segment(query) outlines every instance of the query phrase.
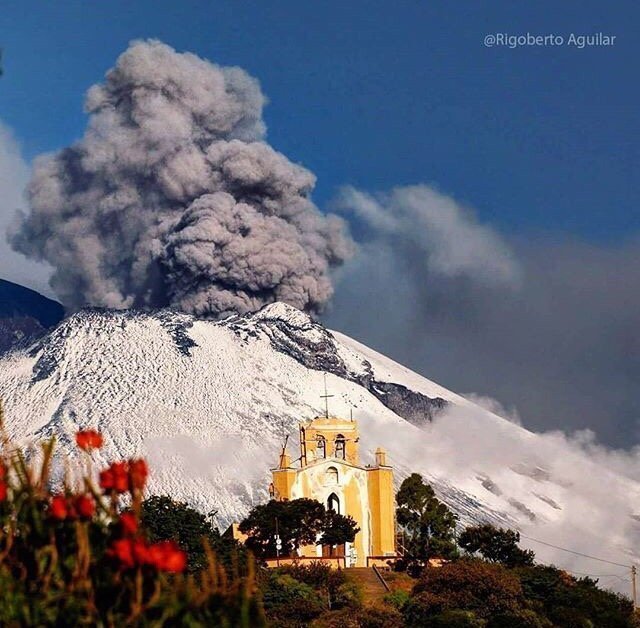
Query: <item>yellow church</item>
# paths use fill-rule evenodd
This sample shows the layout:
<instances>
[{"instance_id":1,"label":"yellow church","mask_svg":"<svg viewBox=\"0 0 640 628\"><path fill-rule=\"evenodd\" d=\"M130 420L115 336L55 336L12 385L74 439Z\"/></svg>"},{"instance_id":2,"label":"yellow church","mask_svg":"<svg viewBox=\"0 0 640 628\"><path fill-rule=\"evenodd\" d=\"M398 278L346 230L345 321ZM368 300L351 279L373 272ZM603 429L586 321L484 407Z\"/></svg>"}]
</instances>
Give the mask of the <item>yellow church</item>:
<instances>
[{"instance_id":1,"label":"yellow church","mask_svg":"<svg viewBox=\"0 0 640 628\"><path fill-rule=\"evenodd\" d=\"M365 567L383 563L395 557L395 522L393 468L387 464L385 451L379 447L375 453L375 465L362 466L359 457L359 435L357 422L325 415L300 425L300 456L295 462L284 447L277 468L272 469L271 497L277 500L291 500L304 497L317 500L340 514L353 517L360 529L353 542L341 547L306 546L299 550L301 559L323 559L347 567Z\"/></svg>"}]
</instances>

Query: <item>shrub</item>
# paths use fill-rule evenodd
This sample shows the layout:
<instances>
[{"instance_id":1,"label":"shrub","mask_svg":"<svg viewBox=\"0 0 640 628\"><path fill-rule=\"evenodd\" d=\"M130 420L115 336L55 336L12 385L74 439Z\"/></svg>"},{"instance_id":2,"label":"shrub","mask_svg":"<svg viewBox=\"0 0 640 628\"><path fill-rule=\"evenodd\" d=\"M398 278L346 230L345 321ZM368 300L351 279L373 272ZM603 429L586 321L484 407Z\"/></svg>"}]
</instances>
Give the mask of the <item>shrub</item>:
<instances>
[{"instance_id":1,"label":"shrub","mask_svg":"<svg viewBox=\"0 0 640 628\"><path fill-rule=\"evenodd\" d=\"M296 626L307 623L318 616L324 611L328 609L328 602L314 589L309 585L299 581L287 574L274 571L267 574L263 592L263 599L264 607L271 625L278 626Z\"/></svg>"},{"instance_id":2,"label":"shrub","mask_svg":"<svg viewBox=\"0 0 640 628\"><path fill-rule=\"evenodd\" d=\"M487 624L487 628L552 628L551 622L541 617L531 610L524 610L499 614L493 617Z\"/></svg>"},{"instance_id":3,"label":"shrub","mask_svg":"<svg viewBox=\"0 0 640 628\"><path fill-rule=\"evenodd\" d=\"M547 617L553 624L571 627L576 626L581 627L591 625L611 628L628 628L634 626L633 605L630 600L618 594L598 588L596 581L589 578L577 579L565 572L554 567L537 565L514 570L520 579L525 596L537 609L539 614Z\"/></svg>"},{"instance_id":4,"label":"shrub","mask_svg":"<svg viewBox=\"0 0 640 628\"><path fill-rule=\"evenodd\" d=\"M331 609L349 608L354 609L362 607L362 593L358 585L355 582L347 581L339 586L332 599L331 604Z\"/></svg>"},{"instance_id":5,"label":"shrub","mask_svg":"<svg viewBox=\"0 0 640 628\"><path fill-rule=\"evenodd\" d=\"M311 586L316 589L323 589L327 590L336 589L345 582L344 571L333 569L328 565L319 561L314 561L309 563L296 563L278 568L281 573L287 573L294 578Z\"/></svg>"},{"instance_id":6,"label":"shrub","mask_svg":"<svg viewBox=\"0 0 640 628\"><path fill-rule=\"evenodd\" d=\"M439 568L429 567L425 569L419 581L414 588L415 597L412 603L418 601L420 610L428 615L436 615L446 611L458 609L474 612L480 618L488 618L496 614L518 610L524 605L524 598L521 586L517 577L502 566L473 559L462 559Z\"/></svg>"},{"instance_id":7,"label":"shrub","mask_svg":"<svg viewBox=\"0 0 640 628\"><path fill-rule=\"evenodd\" d=\"M322 597L328 599L328 604L331 609L337 609L347 605L348 591L340 590L346 582L346 578L343 570L332 569L330 566L317 561L306 564L302 564L298 563L278 568L278 572L290 575L295 579L310 586L320 593Z\"/></svg>"},{"instance_id":8,"label":"shrub","mask_svg":"<svg viewBox=\"0 0 640 628\"><path fill-rule=\"evenodd\" d=\"M100 472L98 484L91 471L74 482L68 479L54 491L49 475L54 451L53 439L42 445L41 463L36 463L35 451L25 452L3 439L0 454L0 589L2 596L0 607L0 626L28 625L49 626L84 625L217 625L264 626L263 614L255 596L251 563L246 577L228 577L208 548L206 569L192 577L186 577L187 555L174 541L150 541L140 519L140 509L148 472L145 460L116 461ZM77 445L86 452L88 467L92 450L101 446L103 438L96 432L86 430L77 435ZM131 509L122 511L124 499Z\"/></svg>"},{"instance_id":9,"label":"shrub","mask_svg":"<svg viewBox=\"0 0 640 628\"><path fill-rule=\"evenodd\" d=\"M307 625L311 628L362 628L359 615L351 609L343 609L336 611L327 611Z\"/></svg>"},{"instance_id":10,"label":"shrub","mask_svg":"<svg viewBox=\"0 0 640 628\"><path fill-rule=\"evenodd\" d=\"M361 610L358 616L358 621L360 628L401 628L405 625L402 614L395 608L370 607Z\"/></svg>"},{"instance_id":11,"label":"shrub","mask_svg":"<svg viewBox=\"0 0 640 628\"><path fill-rule=\"evenodd\" d=\"M408 592L404 590L399 589L389 593L384 597L384 601L396 609L401 610L409 600L410 596Z\"/></svg>"},{"instance_id":12,"label":"shrub","mask_svg":"<svg viewBox=\"0 0 640 628\"><path fill-rule=\"evenodd\" d=\"M478 618L474 612L457 609L449 610L431 616L420 613L413 614L411 607L407 607L407 611L404 615L406 625L415 628L485 628L487 624L486 620Z\"/></svg>"}]
</instances>

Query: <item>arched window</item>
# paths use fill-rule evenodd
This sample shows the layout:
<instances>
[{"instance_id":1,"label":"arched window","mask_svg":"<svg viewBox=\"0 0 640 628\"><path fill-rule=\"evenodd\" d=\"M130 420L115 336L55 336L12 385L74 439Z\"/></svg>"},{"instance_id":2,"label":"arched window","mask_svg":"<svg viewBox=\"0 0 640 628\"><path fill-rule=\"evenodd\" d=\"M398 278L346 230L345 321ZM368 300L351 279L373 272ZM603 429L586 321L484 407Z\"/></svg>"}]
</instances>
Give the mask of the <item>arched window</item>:
<instances>
[{"instance_id":1,"label":"arched window","mask_svg":"<svg viewBox=\"0 0 640 628\"><path fill-rule=\"evenodd\" d=\"M345 459L345 446L346 442L344 437L342 434L338 434L335 441L335 458Z\"/></svg>"},{"instance_id":2,"label":"arched window","mask_svg":"<svg viewBox=\"0 0 640 628\"><path fill-rule=\"evenodd\" d=\"M338 470L336 467L329 467L326 471L325 475L326 485L337 485L339 481Z\"/></svg>"},{"instance_id":3,"label":"arched window","mask_svg":"<svg viewBox=\"0 0 640 628\"><path fill-rule=\"evenodd\" d=\"M328 497L327 504L327 509L335 512L340 515L340 503L339 499L335 493L333 493Z\"/></svg>"},{"instance_id":4,"label":"arched window","mask_svg":"<svg viewBox=\"0 0 640 628\"><path fill-rule=\"evenodd\" d=\"M326 439L321 435L317 435L316 456L318 458L326 458Z\"/></svg>"}]
</instances>

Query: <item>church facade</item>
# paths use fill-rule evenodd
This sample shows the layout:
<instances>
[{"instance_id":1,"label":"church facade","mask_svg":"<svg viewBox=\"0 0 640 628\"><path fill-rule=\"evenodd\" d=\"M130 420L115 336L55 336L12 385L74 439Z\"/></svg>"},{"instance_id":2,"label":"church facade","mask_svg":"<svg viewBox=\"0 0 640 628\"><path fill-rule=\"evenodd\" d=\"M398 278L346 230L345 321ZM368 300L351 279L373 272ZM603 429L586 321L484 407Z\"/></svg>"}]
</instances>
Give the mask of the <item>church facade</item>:
<instances>
[{"instance_id":1,"label":"church facade","mask_svg":"<svg viewBox=\"0 0 640 628\"><path fill-rule=\"evenodd\" d=\"M357 422L336 417L327 416L316 418L300 426L300 457L294 462L284 448L277 467L272 470L271 497L277 500L291 500L304 497L314 499L340 514L353 517L360 529L353 543L348 543L343 547L309 546L301 548L300 553L304 558L340 557L346 566L362 567L383 563L395 556L395 518L393 476L393 468L387 464L385 451L379 447L375 453L375 465L361 466L359 456L359 433Z\"/></svg>"}]
</instances>

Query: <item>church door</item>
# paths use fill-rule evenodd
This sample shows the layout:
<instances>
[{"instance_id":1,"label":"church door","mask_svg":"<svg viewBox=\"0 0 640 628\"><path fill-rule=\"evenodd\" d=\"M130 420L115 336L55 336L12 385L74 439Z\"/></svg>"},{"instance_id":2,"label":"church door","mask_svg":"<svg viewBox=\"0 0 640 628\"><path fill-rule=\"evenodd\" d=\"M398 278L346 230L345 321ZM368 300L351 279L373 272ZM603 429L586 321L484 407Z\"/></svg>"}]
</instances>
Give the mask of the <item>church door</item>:
<instances>
[{"instance_id":1,"label":"church door","mask_svg":"<svg viewBox=\"0 0 640 628\"><path fill-rule=\"evenodd\" d=\"M345 544L339 545L322 545L322 553L323 557L345 557ZM327 510L331 510L339 514L340 514L340 501L338 497L335 493L331 493L328 498L327 503Z\"/></svg>"}]
</instances>

